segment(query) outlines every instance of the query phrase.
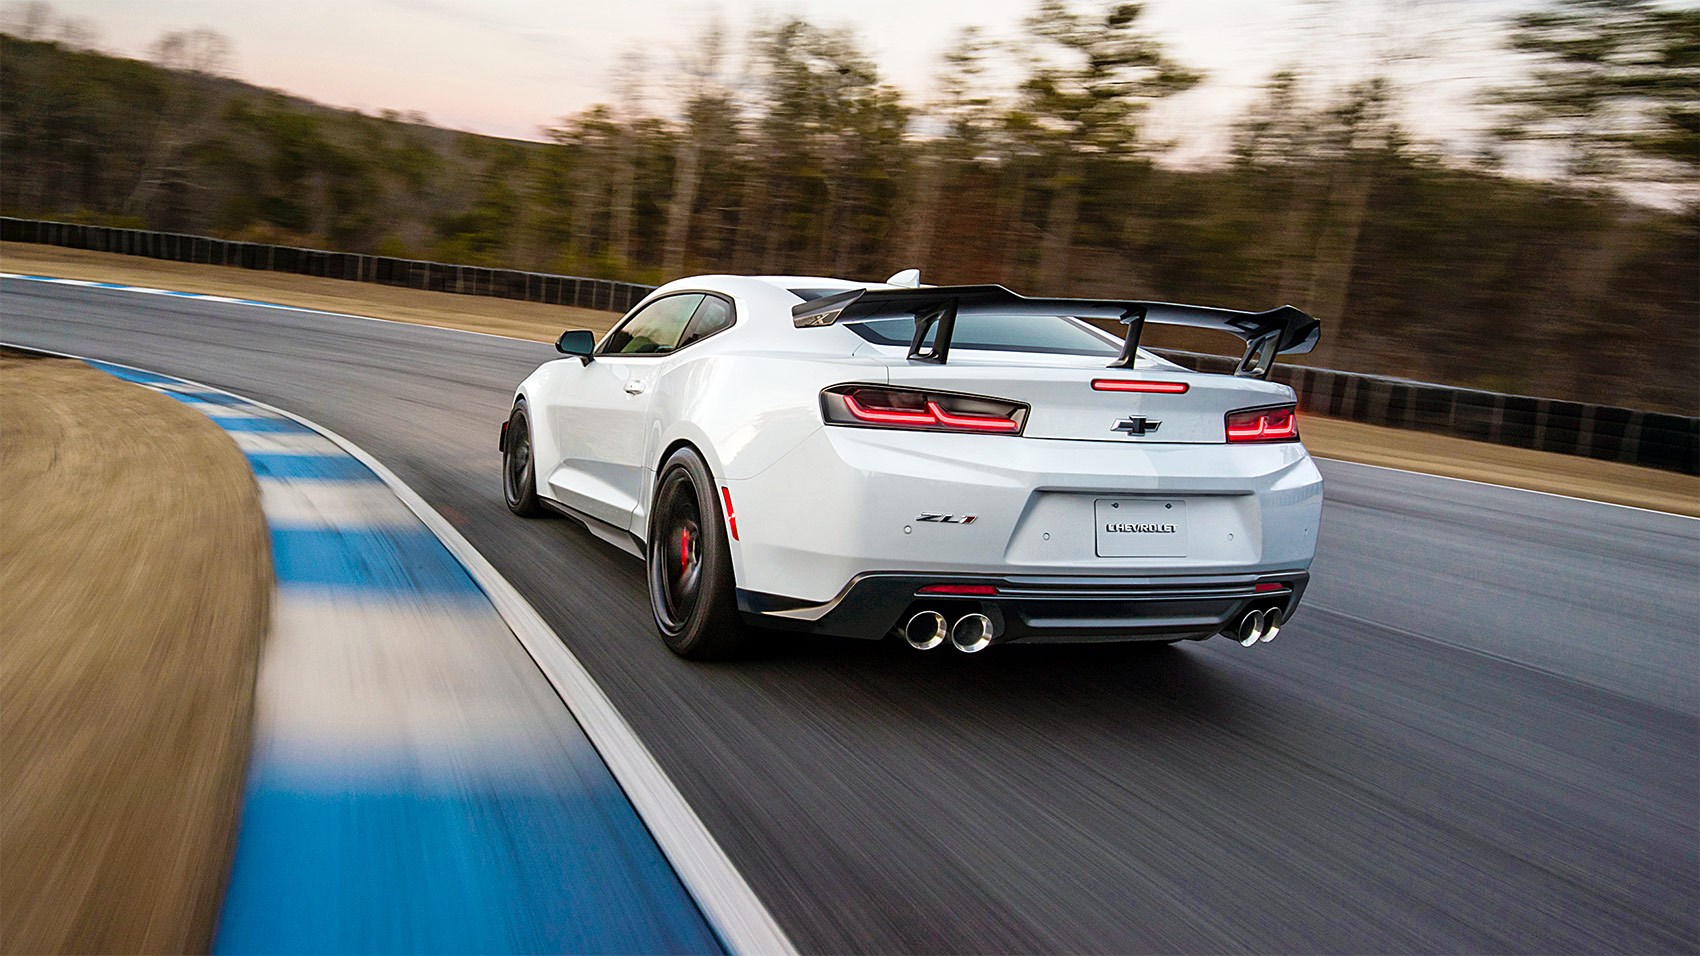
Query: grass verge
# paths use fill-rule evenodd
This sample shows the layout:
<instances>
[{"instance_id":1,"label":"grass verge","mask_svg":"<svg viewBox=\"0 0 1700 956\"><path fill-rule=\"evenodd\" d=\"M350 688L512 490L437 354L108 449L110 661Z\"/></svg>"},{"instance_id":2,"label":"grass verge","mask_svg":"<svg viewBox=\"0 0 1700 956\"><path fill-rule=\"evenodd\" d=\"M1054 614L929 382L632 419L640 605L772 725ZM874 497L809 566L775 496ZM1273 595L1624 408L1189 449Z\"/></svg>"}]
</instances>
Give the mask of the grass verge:
<instances>
[{"instance_id":1,"label":"grass verge","mask_svg":"<svg viewBox=\"0 0 1700 956\"><path fill-rule=\"evenodd\" d=\"M252 472L231 440L204 416L156 393L116 380L79 362L0 353L0 710L0 779L7 781L1 800L0 947L9 953L205 951L209 948L233 848L249 742L258 655L269 620L272 581L267 533Z\"/></svg>"},{"instance_id":2,"label":"grass verge","mask_svg":"<svg viewBox=\"0 0 1700 956\"><path fill-rule=\"evenodd\" d=\"M550 343L568 326L605 331L618 316L611 313L510 300L432 292L217 266L195 265L29 244L0 243L0 270L113 282L259 299L425 325L492 333ZM1320 456L1506 485L1700 517L1700 478L1666 471L1306 415L1302 424L1306 446Z\"/></svg>"},{"instance_id":3,"label":"grass verge","mask_svg":"<svg viewBox=\"0 0 1700 956\"><path fill-rule=\"evenodd\" d=\"M1636 466L1485 443L1443 435L1373 426L1355 422L1308 415L1301 417L1301 431L1306 448L1318 456L1533 490L1692 516L1700 516L1700 477Z\"/></svg>"}]
</instances>

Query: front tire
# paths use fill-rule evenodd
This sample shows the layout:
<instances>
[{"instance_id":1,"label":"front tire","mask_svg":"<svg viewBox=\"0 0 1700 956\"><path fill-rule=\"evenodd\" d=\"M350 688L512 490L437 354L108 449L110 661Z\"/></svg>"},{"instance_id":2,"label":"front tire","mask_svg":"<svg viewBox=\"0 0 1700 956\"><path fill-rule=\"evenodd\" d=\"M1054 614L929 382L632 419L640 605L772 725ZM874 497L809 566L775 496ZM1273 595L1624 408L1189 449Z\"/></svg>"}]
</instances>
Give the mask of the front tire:
<instances>
[{"instance_id":1,"label":"front tire","mask_svg":"<svg viewBox=\"0 0 1700 956\"><path fill-rule=\"evenodd\" d=\"M650 523L647 576L654 620L668 648L683 658L703 660L732 658L748 653L754 641L738 612L725 518L721 512L717 487L701 458L690 449L681 449L665 461L658 481Z\"/></svg>"},{"instance_id":2,"label":"front tire","mask_svg":"<svg viewBox=\"0 0 1700 956\"><path fill-rule=\"evenodd\" d=\"M541 516L545 513L536 493L535 464L526 408L524 402L518 402L511 413L503 453L503 475L504 499L510 511L516 515L529 518Z\"/></svg>"}]
</instances>

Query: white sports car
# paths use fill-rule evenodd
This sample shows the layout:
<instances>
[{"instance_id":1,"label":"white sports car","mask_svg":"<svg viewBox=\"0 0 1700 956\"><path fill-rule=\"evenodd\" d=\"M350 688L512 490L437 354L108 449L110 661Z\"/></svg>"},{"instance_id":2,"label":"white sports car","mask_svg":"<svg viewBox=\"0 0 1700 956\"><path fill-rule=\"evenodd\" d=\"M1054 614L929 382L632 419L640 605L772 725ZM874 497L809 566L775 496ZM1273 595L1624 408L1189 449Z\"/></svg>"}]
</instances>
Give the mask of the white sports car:
<instances>
[{"instance_id":1,"label":"white sports car","mask_svg":"<svg viewBox=\"0 0 1700 956\"><path fill-rule=\"evenodd\" d=\"M1322 478L1299 441L1294 391L1267 380L1277 353L1308 351L1318 339L1319 323L1292 306L1256 313L1153 302L1027 298L995 285L924 287L912 270L875 284L811 277L698 276L669 283L648 296L597 343L589 331L567 331L556 345L567 357L544 364L520 385L501 439L506 504L522 517L555 510L583 522L595 534L647 560L649 592L657 626L670 649L691 658L726 657L747 647L749 626L869 638L896 634L920 650L948 643L967 653L1006 641L1173 641L1225 634L1247 645L1272 639L1302 599L1315 549L1322 501ZM1146 322L1227 330L1248 344L1234 375L1193 372L1138 348ZM1087 319L1120 321L1126 336L1109 334Z\"/></svg>"}]
</instances>

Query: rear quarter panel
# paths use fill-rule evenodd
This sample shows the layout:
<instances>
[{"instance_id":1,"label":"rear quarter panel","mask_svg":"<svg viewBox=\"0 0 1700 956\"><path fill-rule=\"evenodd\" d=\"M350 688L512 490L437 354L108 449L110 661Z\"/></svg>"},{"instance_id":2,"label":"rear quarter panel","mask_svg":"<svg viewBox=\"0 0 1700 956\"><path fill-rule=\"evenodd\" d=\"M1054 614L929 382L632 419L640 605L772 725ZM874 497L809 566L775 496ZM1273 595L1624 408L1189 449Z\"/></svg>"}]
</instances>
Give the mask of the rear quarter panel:
<instances>
[{"instance_id":1,"label":"rear quarter panel","mask_svg":"<svg viewBox=\"0 0 1700 956\"><path fill-rule=\"evenodd\" d=\"M844 382L886 382L886 368L870 360L789 352L746 352L728 349L692 355L683 353L659 378L653 395L645 457L653 464L632 528L639 536L647 534L649 504L661 464L677 448L687 443L699 452L717 481L745 481L763 473L823 427L819 403L820 390ZM806 487L793 493L808 495Z\"/></svg>"}]
</instances>

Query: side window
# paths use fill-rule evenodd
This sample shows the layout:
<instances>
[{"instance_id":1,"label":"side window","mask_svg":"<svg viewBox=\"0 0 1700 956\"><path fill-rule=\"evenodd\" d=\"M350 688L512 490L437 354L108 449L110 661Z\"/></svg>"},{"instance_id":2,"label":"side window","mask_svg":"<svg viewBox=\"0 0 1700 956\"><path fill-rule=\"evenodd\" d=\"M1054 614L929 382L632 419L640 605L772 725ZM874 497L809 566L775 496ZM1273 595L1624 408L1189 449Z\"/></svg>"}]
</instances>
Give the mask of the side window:
<instances>
[{"instance_id":1,"label":"side window","mask_svg":"<svg viewBox=\"0 0 1700 956\"><path fill-rule=\"evenodd\" d=\"M733 309L731 303L717 296L710 295L705 297L693 316L686 332L678 347L682 348L715 333L730 327L733 323Z\"/></svg>"},{"instance_id":2,"label":"side window","mask_svg":"<svg viewBox=\"0 0 1700 956\"><path fill-rule=\"evenodd\" d=\"M686 294L663 297L638 311L612 332L598 354L658 354L672 351L677 345L689 320L705 297L701 294Z\"/></svg>"}]
</instances>

